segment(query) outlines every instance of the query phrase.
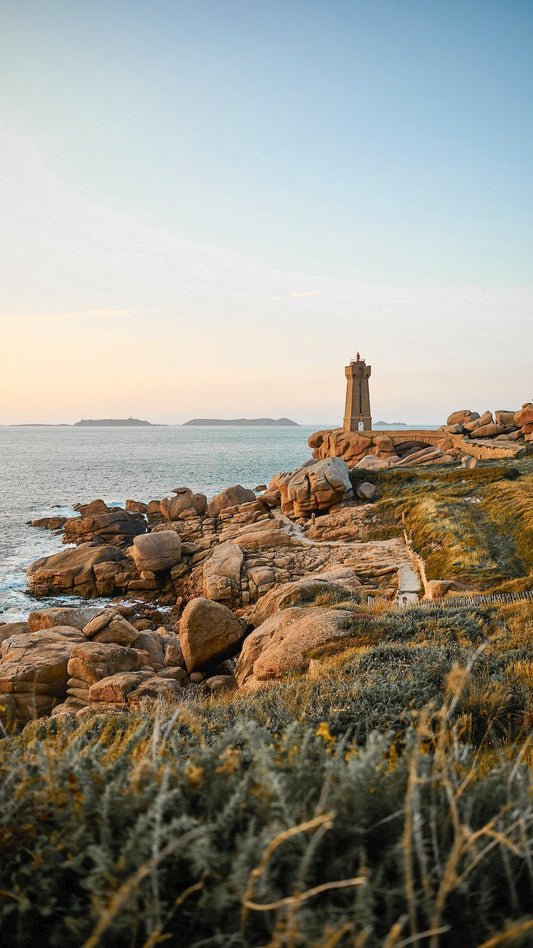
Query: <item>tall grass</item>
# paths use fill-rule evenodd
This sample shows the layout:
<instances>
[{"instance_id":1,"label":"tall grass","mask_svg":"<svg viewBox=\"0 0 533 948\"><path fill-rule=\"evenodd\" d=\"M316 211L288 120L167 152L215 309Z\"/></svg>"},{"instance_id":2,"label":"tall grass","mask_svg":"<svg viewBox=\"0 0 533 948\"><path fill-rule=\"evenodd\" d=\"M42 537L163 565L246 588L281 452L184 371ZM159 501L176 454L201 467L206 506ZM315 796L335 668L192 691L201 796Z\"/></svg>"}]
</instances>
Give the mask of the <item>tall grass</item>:
<instances>
[{"instance_id":1,"label":"tall grass","mask_svg":"<svg viewBox=\"0 0 533 948\"><path fill-rule=\"evenodd\" d=\"M533 461L527 459L522 462L494 464L469 470L439 471L386 471L376 472L380 498L369 513L370 523L373 527L377 520L394 518L408 530L413 539L415 547L425 560L428 578L447 578L483 589L502 584L502 580L511 580L526 576L532 571L533 563Z\"/></svg>"}]
</instances>

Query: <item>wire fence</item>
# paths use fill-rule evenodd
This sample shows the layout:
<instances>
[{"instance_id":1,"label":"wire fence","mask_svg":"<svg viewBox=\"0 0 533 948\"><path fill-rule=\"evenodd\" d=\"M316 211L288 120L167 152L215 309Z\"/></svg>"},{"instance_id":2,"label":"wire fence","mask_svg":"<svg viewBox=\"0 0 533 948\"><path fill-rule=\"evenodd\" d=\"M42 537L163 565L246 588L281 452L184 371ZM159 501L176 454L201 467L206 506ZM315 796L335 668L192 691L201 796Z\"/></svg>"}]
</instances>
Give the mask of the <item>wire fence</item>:
<instances>
[{"instance_id":1,"label":"wire fence","mask_svg":"<svg viewBox=\"0 0 533 948\"><path fill-rule=\"evenodd\" d=\"M504 604L522 601L533 600L533 589L518 592L495 594L480 594L469 596L444 598L435 600L402 601L401 597L395 601L394 606L401 610L417 608L456 608L471 606Z\"/></svg>"}]
</instances>

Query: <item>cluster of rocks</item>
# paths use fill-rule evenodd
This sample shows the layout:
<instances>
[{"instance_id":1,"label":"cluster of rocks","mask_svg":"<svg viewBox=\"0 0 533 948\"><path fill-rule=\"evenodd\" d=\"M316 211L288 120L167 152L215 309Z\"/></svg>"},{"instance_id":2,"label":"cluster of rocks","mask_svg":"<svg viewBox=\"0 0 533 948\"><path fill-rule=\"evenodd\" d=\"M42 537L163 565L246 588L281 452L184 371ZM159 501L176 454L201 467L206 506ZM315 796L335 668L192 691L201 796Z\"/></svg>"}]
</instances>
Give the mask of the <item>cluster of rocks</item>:
<instances>
[{"instance_id":1,"label":"cluster of rocks","mask_svg":"<svg viewBox=\"0 0 533 948\"><path fill-rule=\"evenodd\" d=\"M133 538L146 532L146 521L141 514L132 512L116 507L109 508L102 500L95 500L89 504L76 506L81 516L67 519L63 526L63 539L64 543L82 544L88 541L95 541L103 544L110 543L116 546L127 546L131 543Z\"/></svg>"},{"instance_id":2,"label":"cluster of rocks","mask_svg":"<svg viewBox=\"0 0 533 948\"><path fill-rule=\"evenodd\" d=\"M143 706L160 699L180 701L200 686L205 694L240 687L251 688L293 669L306 669L317 647L348 636L354 621L353 612L314 605L323 595L348 601L361 584L351 568L338 569L298 581L283 584L261 598L244 619L220 603L198 596L187 604L175 632L163 627L154 630L140 629L115 609L91 607L40 610L30 614L28 622L0 624L0 718L5 722L21 722L51 714L117 710ZM236 664L231 659L239 652Z\"/></svg>"},{"instance_id":3,"label":"cluster of rocks","mask_svg":"<svg viewBox=\"0 0 533 948\"><path fill-rule=\"evenodd\" d=\"M91 607L40 610L30 614L27 623L0 624L0 716L5 721L24 721L52 713L83 713L89 709L113 709L139 706L161 698L179 699L200 685L209 691L216 691L223 687L236 687L232 666L223 662L244 636L246 625L222 605L193 599L180 636L164 627L153 630L139 629L116 610ZM196 634L205 626L211 630L209 647L202 647L202 635Z\"/></svg>"},{"instance_id":4,"label":"cluster of rocks","mask_svg":"<svg viewBox=\"0 0 533 948\"><path fill-rule=\"evenodd\" d=\"M29 591L36 597L67 593L84 598L114 597L106 609L100 605L34 611L26 623L0 623L0 718L22 722L42 715L137 707L161 698L182 701L191 689L257 688L291 670L309 670L323 647L350 639L363 615L352 606L376 595L390 599L417 598L421 576L427 599L444 594L446 583L432 589L405 539L372 540L366 504L376 496L376 486L365 480L352 489L350 467L372 469L451 462L462 457L468 444L485 451L485 444L533 441L533 403L525 403L520 411L478 414L470 411L454 412L439 432L360 433L337 430L316 432L309 440L315 456L294 471L278 474L255 492L236 484L211 499L186 487L175 488L168 497L147 502L128 499L125 509L107 506L101 499L77 507L77 517L34 520L35 525L63 531L64 550L35 562L28 570ZM419 443L425 433L429 443Z\"/></svg>"},{"instance_id":5,"label":"cluster of rocks","mask_svg":"<svg viewBox=\"0 0 533 948\"><path fill-rule=\"evenodd\" d=\"M306 670L317 648L353 636L354 611L317 605L322 597L348 602L361 585L352 568L337 568L304 579L283 584L263 596L243 617L219 603L200 596L189 601L174 632L163 626L154 630L140 629L115 609L82 608L46 609L31 613L27 623L0 624L0 718L4 723L23 722L46 715L73 714L82 715L90 711L109 711L150 705L159 699L181 701L200 688L204 694L230 689L256 687L291 670Z\"/></svg>"},{"instance_id":6,"label":"cluster of rocks","mask_svg":"<svg viewBox=\"0 0 533 948\"><path fill-rule=\"evenodd\" d=\"M533 403L527 402L517 412L500 410L492 414L489 410L483 414L467 410L453 412L439 430L404 430L392 432L358 432L348 431L343 428L319 430L311 435L308 442L316 460L342 458L350 469L360 467L372 470L380 468L453 463L461 460L465 455L480 459L494 457L512 457L524 452L525 443L533 441Z\"/></svg>"},{"instance_id":7,"label":"cluster of rocks","mask_svg":"<svg viewBox=\"0 0 533 948\"><path fill-rule=\"evenodd\" d=\"M63 551L38 560L28 569L28 585L32 594L39 597L67 593L87 598L125 594L150 598L150 593L175 598L182 580L216 541L218 529L216 519L207 513L207 497L196 494L186 488L178 488L173 492L176 496L146 503L130 500L126 501L126 509L110 508L100 499L80 508L80 516L67 519L63 526L63 543L74 545ZM224 504L234 512L240 511L238 501L243 497L256 499L254 493L238 486L223 493L225 498L218 500L224 510Z\"/></svg>"},{"instance_id":8,"label":"cluster of rocks","mask_svg":"<svg viewBox=\"0 0 533 948\"><path fill-rule=\"evenodd\" d=\"M125 509L108 507L100 500L80 508L80 516L66 520L63 529L63 541L74 546L34 562L28 570L28 585L32 594L39 597L67 593L87 598L127 595L174 604L176 597L190 598L192 593L201 593L230 607L249 604L276 582L289 578L282 566L270 570L260 555L264 552L292 546L297 542L276 514L280 507L283 514L299 517L326 512L353 497L347 466L337 458L318 463L308 462L297 471L276 476L261 497L237 484L215 496L208 504L204 494L195 494L188 488L175 488L173 496L147 503L128 500Z\"/></svg>"},{"instance_id":9,"label":"cluster of rocks","mask_svg":"<svg viewBox=\"0 0 533 948\"><path fill-rule=\"evenodd\" d=\"M313 451L313 457L318 460L340 458L351 468L364 468L370 470L376 470L382 468L410 465L453 463L456 459L452 438L441 432L432 433L432 440L437 443L421 444L417 432L403 432L401 446L397 445L391 436L385 432L353 432L340 428L331 430L320 430L311 435L308 442Z\"/></svg>"},{"instance_id":10,"label":"cluster of rocks","mask_svg":"<svg viewBox=\"0 0 533 948\"><path fill-rule=\"evenodd\" d=\"M489 410L481 414L468 410L461 410L453 412L448 418L446 424L442 426L441 430L450 435L459 435L471 439L494 439L498 441L515 441L524 440L528 442L533 442L533 402L525 402L519 411L499 410L495 411L494 416Z\"/></svg>"},{"instance_id":11,"label":"cluster of rocks","mask_svg":"<svg viewBox=\"0 0 533 948\"><path fill-rule=\"evenodd\" d=\"M349 499L353 496L347 465L337 457L328 457L319 464L308 461L294 472L276 475L269 485L267 497L280 503L282 512L291 517L307 517L315 513L322 513Z\"/></svg>"},{"instance_id":12,"label":"cluster of rocks","mask_svg":"<svg viewBox=\"0 0 533 948\"><path fill-rule=\"evenodd\" d=\"M80 508L78 517L64 523L64 539L74 545L33 564L28 572L30 590L36 595L68 593L86 597L116 597L107 608L90 604L76 609L45 609L32 613L27 623L0 624L0 704L3 716L21 721L46 714L136 706L162 697L181 701L189 689L251 688L293 669L306 669L319 647L350 636L357 618L352 605L376 594L393 599L401 585L399 577L409 567L410 552L402 539L369 540L365 534L365 506L354 498L346 463L338 458L307 462L294 472L276 475L260 497L237 484L211 500L182 487L160 501L128 501L126 511L109 508L101 501ZM358 485L358 496L366 502L376 490L371 483ZM143 600L146 616L151 608L150 619L138 618Z\"/></svg>"}]
</instances>

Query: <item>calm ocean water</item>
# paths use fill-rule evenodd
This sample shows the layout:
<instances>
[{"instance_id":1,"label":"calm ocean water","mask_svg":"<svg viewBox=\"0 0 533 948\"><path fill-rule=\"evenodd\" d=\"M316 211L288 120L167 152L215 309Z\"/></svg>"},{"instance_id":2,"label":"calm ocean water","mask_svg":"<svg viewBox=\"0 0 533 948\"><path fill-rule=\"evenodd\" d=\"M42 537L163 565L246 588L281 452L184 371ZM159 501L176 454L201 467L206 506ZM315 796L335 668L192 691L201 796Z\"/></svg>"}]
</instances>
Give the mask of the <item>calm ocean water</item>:
<instances>
[{"instance_id":1,"label":"calm ocean water","mask_svg":"<svg viewBox=\"0 0 533 948\"><path fill-rule=\"evenodd\" d=\"M124 505L127 498L145 501L168 495L173 488L183 486L205 493L209 498L224 488L237 483L252 488L267 482L276 472L292 470L312 456L306 440L318 426L285 427L221 427L85 428L37 427L0 427L0 621L16 621L26 618L29 612L54 601L34 600L26 595L25 568L37 558L63 549L60 536L51 536L49 532L27 526L26 521L52 515L75 515L71 505L101 498L107 503Z\"/></svg>"}]
</instances>

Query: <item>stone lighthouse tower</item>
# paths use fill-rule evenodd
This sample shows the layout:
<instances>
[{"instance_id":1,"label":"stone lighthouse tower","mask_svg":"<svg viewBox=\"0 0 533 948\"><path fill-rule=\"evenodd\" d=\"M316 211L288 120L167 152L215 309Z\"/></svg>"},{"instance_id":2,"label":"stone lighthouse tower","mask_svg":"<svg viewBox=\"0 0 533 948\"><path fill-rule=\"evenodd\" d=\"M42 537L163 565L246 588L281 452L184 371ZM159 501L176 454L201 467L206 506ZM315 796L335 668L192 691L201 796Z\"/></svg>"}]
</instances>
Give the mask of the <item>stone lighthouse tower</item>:
<instances>
[{"instance_id":1,"label":"stone lighthouse tower","mask_svg":"<svg viewBox=\"0 0 533 948\"><path fill-rule=\"evenodd\" d=\"M357 352L356 360L351 360L349 365L345 367L345 374L347 382L345 416L344 417L343 428L348 431L372 431L372 424L369 389L369 378L371 374L371 366L366 364Z\"/></svg>"}]
</instances>

